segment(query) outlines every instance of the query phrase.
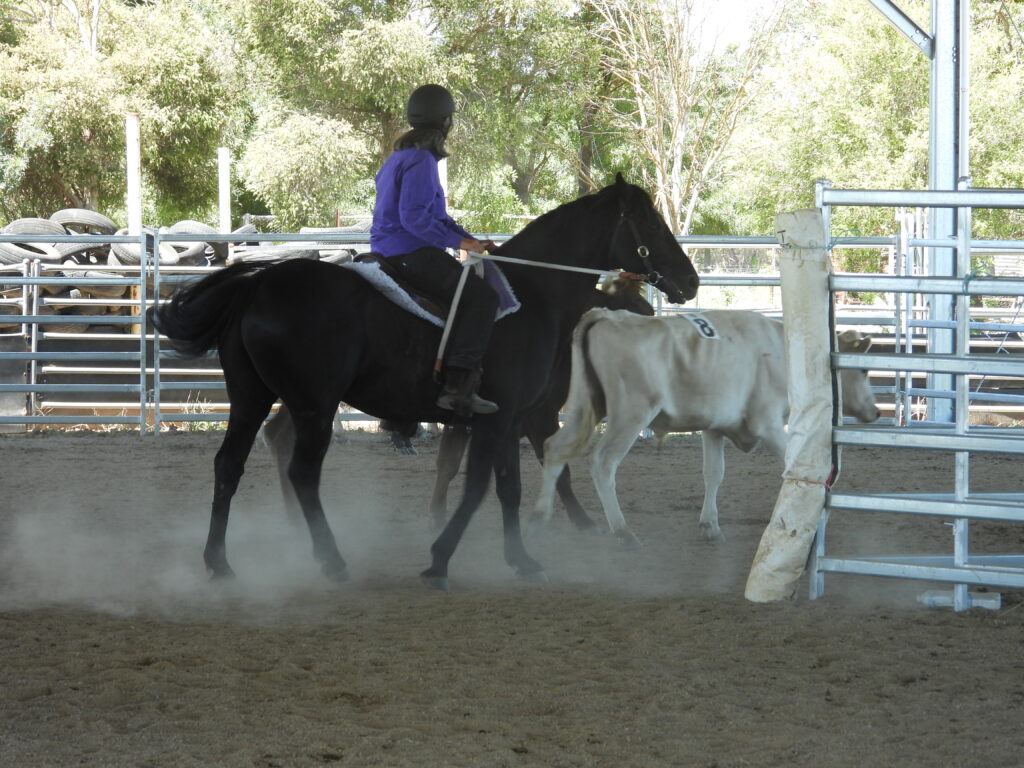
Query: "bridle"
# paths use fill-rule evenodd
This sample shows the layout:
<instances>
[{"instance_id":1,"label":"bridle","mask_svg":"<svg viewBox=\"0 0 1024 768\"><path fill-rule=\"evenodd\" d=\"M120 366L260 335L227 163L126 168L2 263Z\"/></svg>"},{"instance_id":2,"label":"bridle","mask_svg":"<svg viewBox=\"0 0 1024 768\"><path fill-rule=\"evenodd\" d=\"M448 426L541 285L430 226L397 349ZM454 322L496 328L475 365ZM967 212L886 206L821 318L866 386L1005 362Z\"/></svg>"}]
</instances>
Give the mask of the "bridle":
<instances>
[{"instance_id":1,"label":"bridle","mask_svg":"<svg viewBox=\"0 0 1024 768\"><path fill-rule=\"evenodd\" d=\"M626 211L622 209L610 243L614 244L623 223L627 224L636 244L636 253L640 260L645 274L639 277L654 287L660 289L669 296L683 296L682 292L674 282L656 269L651 258L650 250L643 242L638 228L632 216L628 215Z\"/></svg>"}]
</instances>

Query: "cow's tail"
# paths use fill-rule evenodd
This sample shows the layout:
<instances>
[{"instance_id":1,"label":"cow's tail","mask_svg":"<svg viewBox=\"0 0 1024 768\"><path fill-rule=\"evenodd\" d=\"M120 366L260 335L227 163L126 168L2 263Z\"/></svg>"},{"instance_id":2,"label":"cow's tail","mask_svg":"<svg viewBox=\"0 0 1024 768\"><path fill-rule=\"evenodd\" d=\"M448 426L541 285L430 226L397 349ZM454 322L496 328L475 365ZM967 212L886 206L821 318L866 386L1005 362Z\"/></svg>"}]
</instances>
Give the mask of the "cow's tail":
<instances>
[{"instance_id":1,"label":"cow's tail","mask_svg":"<svg viewBox=\"0 0 1024 768\"><path fill-rule=\"evenodd\" d=\"M170 340L171 346L185 357L197 357L216 346L222 332L248 303L257 284L252 276L269 266L269 262L244 262L224 268L178 290L167 303L150 308L147 312L148 321Z\"/></svg>"},{"instance_id":2,"label":"cow's tail","mask_svg":"<svg viewBox=\"0 0 1024 768\"><path fill-rule=\"evenodd\" d=\"M565 425L550 438L545 448L545 457L551 456L552 460L563 463L582 454L586 449L597 425L605 414L605 395L590 358L589 350L591 330L602 317L604 310L592 310L584 315L574 331L572 347L572 370L567 404Z\"/></svg>"}]
</instances>

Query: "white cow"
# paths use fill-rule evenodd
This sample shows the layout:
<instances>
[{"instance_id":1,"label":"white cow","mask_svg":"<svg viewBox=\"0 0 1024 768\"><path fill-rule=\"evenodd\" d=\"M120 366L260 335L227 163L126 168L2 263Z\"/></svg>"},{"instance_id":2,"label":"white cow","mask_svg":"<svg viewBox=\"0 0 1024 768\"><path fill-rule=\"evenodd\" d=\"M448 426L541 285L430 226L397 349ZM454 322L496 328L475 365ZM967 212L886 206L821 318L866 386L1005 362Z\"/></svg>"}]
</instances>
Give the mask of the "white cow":
<instances>
[{"instance_id":1,"label":"white cow","mask_svg":"<svg viewBox=\"0 0 1024 768\"><path fill-rule=\"evenodd\" d=\"M715 310L675 317L643 317L628 312L597 309L584 314L573 336L571 380L565 425L545 442L543 483L532 520L544 524L551 518L555 483L565 464L585 451L596 426L607 415L607 426L593 453L590 470L611 531L631 544L637 540L624 520L616 495L616 471L644 426L659 436L672 432L702 431L705 496L699 523L706 539L721 539L716 498L724 473L724 437L746 453L762 442L777 456L784 456L788 411L787 372L782 323L751 311ZM865 371L844 369L839 373L844 412L866 423L879 417ZM852 330L838 335L839 347L843 352L866 352L872 340Z\"/></svg>"}]
</instances>

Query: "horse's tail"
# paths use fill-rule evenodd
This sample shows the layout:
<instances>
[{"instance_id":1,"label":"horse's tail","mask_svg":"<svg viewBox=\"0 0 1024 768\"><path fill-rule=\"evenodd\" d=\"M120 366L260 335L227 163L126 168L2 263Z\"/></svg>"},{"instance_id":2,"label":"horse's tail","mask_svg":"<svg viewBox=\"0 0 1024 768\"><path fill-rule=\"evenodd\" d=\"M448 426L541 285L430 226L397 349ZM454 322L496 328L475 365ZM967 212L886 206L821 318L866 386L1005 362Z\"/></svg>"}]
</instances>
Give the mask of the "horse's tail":
<instances>
[{"instance_id":1,"label":"horse's tail","mask_svg":"<svg viewBox=\"0 0 1024 768\"><path fill-rule=\"evenodd\" d=\"M557 462L564 463L584 452L597 425L604 416L606 410L604 392L590 359L589 348L589 338L592 327L602 318L603 310L598 309L587 312L577 325L573 335L572 352L572 367L565 425L549 439L545 447L545 457Z\"/></svg>"},{"instance_id":2,"label":"horse's tail","mask_svg":"<svg viewBox=\"0 0 1024 768\"><path fill-rule=\"evenodd\" d=\"M257 284L252 276L267 267L269 262L244 262L224 268L178 290L168 303L150 308L147 312L148 321L170 340L172 347L183 355L191 357L199 356L216 346L221 333L251 296Z\"/></svg>"}]
</instances>

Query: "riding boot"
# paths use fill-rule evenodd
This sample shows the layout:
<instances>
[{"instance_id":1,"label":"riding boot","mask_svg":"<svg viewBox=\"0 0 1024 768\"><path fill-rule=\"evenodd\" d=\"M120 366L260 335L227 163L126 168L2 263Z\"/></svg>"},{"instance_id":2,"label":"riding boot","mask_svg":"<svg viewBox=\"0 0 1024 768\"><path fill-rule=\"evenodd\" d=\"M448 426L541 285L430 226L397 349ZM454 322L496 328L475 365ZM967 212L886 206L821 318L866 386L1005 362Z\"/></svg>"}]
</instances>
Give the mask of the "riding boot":
<instances>
[{"instance_id":1,"label":"riding boot","mask_svg":"<svg viewBox=\"0 0 1024 768\"><path fill-rule=\"evenodd\" d=\"M472 414L490 414L498 411L498 405L482 398L476 393L481 377L480 371L449 367L446 371L444 384L441 393L436 402L438 407L448 410L452 410L461 416L469 418Z\"/></svg>"}]
</instances>

